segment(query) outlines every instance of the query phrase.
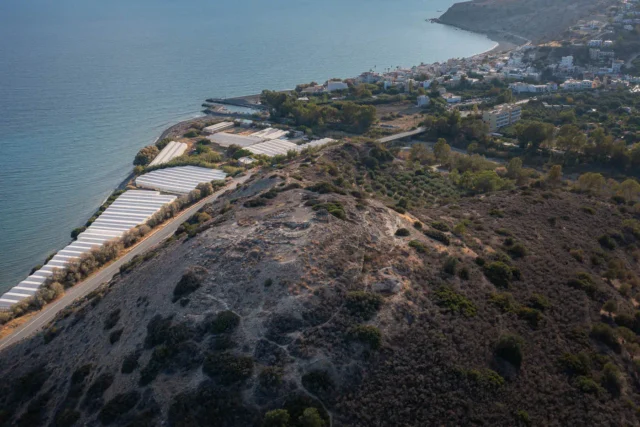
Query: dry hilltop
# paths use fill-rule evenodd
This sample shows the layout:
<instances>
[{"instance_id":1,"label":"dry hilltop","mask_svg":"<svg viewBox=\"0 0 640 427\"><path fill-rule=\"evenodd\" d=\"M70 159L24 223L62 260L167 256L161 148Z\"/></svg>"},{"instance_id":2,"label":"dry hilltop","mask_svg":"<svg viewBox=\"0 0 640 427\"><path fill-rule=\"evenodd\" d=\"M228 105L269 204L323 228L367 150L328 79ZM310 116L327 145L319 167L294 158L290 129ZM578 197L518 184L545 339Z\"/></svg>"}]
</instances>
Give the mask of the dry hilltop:
<instances>
[{"instance_id":1,"label":"dry hilltop","mask_svg":"<svg viewBox=\"0 0 640 427\"><path fill-rule=\"evenodd\" d=\"M401 161L379 145L368 142L338 146L295 160L279 169L257 173L249 182L206 207L184 227L189 230L127 266L113 282L66 310L42 333L0 352L0 421L3 425L260 426L550 425L637 425L640 385L636 360L640 322L635 308L640 256L633 209L616 202L541 183L484 195L466 196L446 177L426 167Z\"/></svg>"}]
</instances>

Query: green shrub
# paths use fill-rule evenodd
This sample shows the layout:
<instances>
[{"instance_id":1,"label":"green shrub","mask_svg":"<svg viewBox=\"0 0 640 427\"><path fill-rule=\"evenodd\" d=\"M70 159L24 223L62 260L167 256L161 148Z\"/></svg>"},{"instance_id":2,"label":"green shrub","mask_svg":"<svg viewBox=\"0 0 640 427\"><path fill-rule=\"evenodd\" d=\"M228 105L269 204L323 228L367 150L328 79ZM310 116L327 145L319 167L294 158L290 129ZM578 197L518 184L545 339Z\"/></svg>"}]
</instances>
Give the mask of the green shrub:
<instances>
[{"instance_id":1,"label":"green shrub","mask_svg":"<svg viewBox=\"0 0 640 427\"><path fill-rule=\"evenodd\" d=\"M622 349L617 336L616 332L609 326L603 323L601 323L593 326L591 330L591 337L601 342L609 347L617 353L620 353Z\"/></svg>"},{"instance_id":2,"label":"green shrub","mask_svg":"<svg viewBox=\"0 0 640 427\"><path fill-rule=\"evenodd\" d=\"M283 372L282 368L276 367L265 367L258 375L258 379L259 383L263 388L268 389L273 389L281 385L283 381Z\"/></svg>"},{"instance_id":3,"label":"green shrub","mask_svg":"<svg viewBox=\"0 0 640 427\"><path fill-rule=\"evenodd\" d=\"M613 363L609 362L610 363L606 363L603 369L601 382L604 388L608 390L611 394L615 396L619 396L621 392L622 388L622 382L620 370Z\"/></svg>"},{"instance_id":4,"label":"green shrub","mask_svg":"<svg viewBox=\"0 0 640 427\"><path fill-rule=\"evenodd\" d=\"M416 240L411 240L408 245L412 248L416 250L416 252L421 253L423 254L428 252L428 248L421 242Z\"/></svg>"},{"instance_id":5,"label":"green shrub","mask_svg":"<svg viewBox=\"0 0 640 427\"><path fill-rule=\"evenodd\" d=\"M522 349L524 342L521 337L511 334L504 334L499 339L495 348L495 352L496 356L509 362L516 367L519 368L521 365L523 357L523 351Z\"/></svg>"},{"instance_id":6,"label":"green shrub","mask_svg":"<svg viewBox=\"0 0 640 427\"><path fill-rule=\"evenodd\" d=\"M277 409L268 412L265 414L262 425L264 427L289 427L290 415L288 411L283 409Z\"/></svg>"},{"instance_id":7,"label":"green shrub","mask_svg":"<svg viewBox=\"0 0 640 427\"><path fill-rule=\"evenodd\" d=\"M577 261L581 263L584 262L585 258L585 254L583 250L579 249L573 249L569 251L570 255Z\"/></svg>"},{"instance_id":8,"label":"green shrub","mask_svg":"<svg viewBox=\"0 0 640 427\"><path fill-rule=\"evenodd\" d=\"M135 351L127 355L126 355L123 361L121 369L121 373L125 374L129 374L139 367L138 361L140 356L141 356L141 352Z\"/></svg>"},{"instance_id":9,"label":"green shrub","mask_svg":"<svg viewBox=\"0 0 640 427\"><path fill-rule=\"evenodd\" d=\"M502 387L505 383L504 378L494 371L490 369L486 368L478 370L475 369L466 371L466 376L471 380L479 385L480 387L488 389L496 389Z\"/></svg>"},{"instance_id":10,"label":"green shrub","mask_svg":"<svg viewBox=\"0 0 640 427\"><path fill-rule=\"evenodd\" d=\"M104 330L108 330L114 327L118 322L120 318L120 310L119 308L115 310L111 311L105 320L104 325Z\"/></svg>"},{"instance_id":11,"label":"green shrub","mask_svg":"<svg viewBox=\"0 0 640 427\"><path fill-rule=\"evenodd\" d=\"M368 325L359 325L354 327L349 330L348 337L353 340L361 342L370 346L374 350L379 348L381 344L382 335L378 328Z\"/></svg>"},{"instance_id":12,"label":"green shrub","mask_svg":"<svg viewBox=\"0 0 640 427\"><path fill-rule=\"evenodd\" d=\"M564 372L572 376L576 375L587 376L591 373L591 361L589 357L586 353L582 352L576 355L571 353L564 353L562 357L560 358L559 363Z\"/></svg>"},{"instance_id":13,"label":"green shrub","mask_svg":"<svg viewBox=\"0 0 640 427\"><path fill-rule=\"evenodd\" d=\"M110 344L114 344L119 341L123 332L123 329L119 329L112 332L109 337Z\"/></svg>"},{"instance_id":14,"label":"green shrub","mask_svg":"<svg viewBox=\"0 0 640 427\"><path fill-rule=\"evenodd\" d=\"M583 272L578 272L575 279L570 279L567 283L567 285L575 289L581 290L585 292L589 297L593 298L597 295L599 290L592 277L590 274Z\"/></svg>"},{"instance_id":15,"label":"green shrub","mask_svg":"<svg viewBox=\"0 0 640 427\"><path fill-rule=\"evenodd\" d=\"M451 288L443 285L435 294L438 305L454 313L460 313L467 317L472 317L477 314L477 310L474 304L464 296L457 293Z\"/></svg>"},{"instance_id":16,"label":"green shrub","mask_svg":"<svg viewBox=\"0 0 640 427\"><path fill-rule=\"evenodd\" d=\"M450 240L449 236L448 236L442 232L437 230L429 229L430 230L425 230L424 233L426 236L438 241L442 243L447 246L450 245Z\"/></svg>"},{"instance_id":17,"label":"green shrub","mask_svg":"<svg viewBox=\"0 0 640 427\"><path fill-rule=\"evenodd\" d=\"M512 235L512 233L508 230L504 228L500 228L495 230L496 234L503 235L501 236L511 237Z\"/></svg>"},{"instance_id":18,"label":"green shrub","mask_svg":"<svg viewBox=\"0 0 640 427\"><path fill-rule=\"evenodd\" d=\"M607 235L603 235L598 238L598 241L603 248L607 249L612 250L616 249L617 246L615 241L611 236Z\"/></svg>"},{"instance_id":19,"label":"green shrub","mask_svg":"<svg viewBox=\"0 0 640 427\"><path fill-rule=\"evenodd\" d=\"M324 427L326 424L320 415L316 408L311 407L304 410L303 414L299 418L299 425L302 427Z\"/></svg>"},{"instance_id":20,"label":"green shrub","mask_svg":"<svg viewBox=\"0 0 640 427\"><path fill-rule=\"evenodd\" d=\"M212 322L210 327L210 331L217 334L230 332L236 329L240 322L240 316L231 311L227 310L218 313L215 318Z\"/></svg>"},{"instance_id":21,"label":"green shrub","mask_svg":"<svg viewBox=\"0 0 640 427\"><path fill-rule=\"evenodd\" d=\"M171 328L172 318L170 317L164 318L160 315L155 315L149 322L147 326L147 335L145 339L145 348L152 348L161 343L165 342L170 326Z\"/></svg>"},{"instance_id":22,"label":"green shrub","mask_svg":"<svg viewBox=\"0 0 640 427\"><path fill-rule=\"evenodd\" d=\"M589 394L594 394L599 395L602 391L601 387L592 379L586 376L579 376L574 380L574 384L581 392Z\"/></svg>"},{"instance_id":23,"label":"green shrub","mask_svg":"<svg viewBox=\"0 0 640 427\"><path fill-rule=\"evenodd\" d=\"M262 207L267 205L267 199L266 199L262 197L258 197L246 201L243 205L243 206L247 208Z\"/></svg>"},{"instance_id":24,"label":"green shrub","mask_svg":"<svg viewBox=\"0 0 640 427\"><path fill-rule=\"evenodd\" d=\"M547 298L543 295L535 293L533 294L532 294L528 301L528 306L532 308L539 309L537 310L543 311L551 307L551 305Z\"/></svg>"},{"instance_id":25,"label":"green shrub","mask_svg":"<svg viewBox=\"0 0 640 427\"><path fill-rule=\"evenodd\" d=\"M335 193L340 194L344 194L344 192L333 184L326 182L320 182L316 184L306 188L307 190L321 194Z\"/></svg>"},{"instance_id":26,"label":"green shrub","mask_svg":"<svg viewBox=\"0 0 640 427\"><path fill-rule=\"evenodd\" d=\"M413 225L415 229L420 230L423 228L423 224L419 221L415 221Z\"/></svg>"},{"instance_id":27,"label":"green shrub","mask_svg":"<svg viewBox=\"0 0 640 427\"><path fill-rule=\"evenodd\" d=\"M527 321L532 328L537 328L539 324L543 318L542 313L538 310L533 308L520 306L517 311L518 317L523 319Z\"/></svg>"},{"instance_id":28,"label":"green shrub","mask_svg":"<svg viewBox=\"0 0 640 427\"><path fill-rule=\"evenodd\" d=\"M111 386L114 380L114 375L108 373L104 373L97 377L88 389L85 396L85 402L101 398L106 390Z\"/></svg>"},{"instance_id":29,"label":"green shrub","mask_svg":"<svg viewBox=\"0 0 640 427\"><path fill-rule=\"evenodd\" d=\"M489 264L484 267L483 271L488 280L496 286L504 288L508 288L513 277L513 272L511 267L502 262L498 261Z\"/></svg>"},{"instance_id":30,"label":"green shrub","mask_svg":"<svg viewBox=\"0 0 640 427\"><path fill-rule=\"evenodd\" d=\"M318 211L322 209L326 210L330 214L342 220L346 220L346 212L343 206L338 202L329 202L325 203L319 203L314 205L313 208L314 211Z\"/></svg>"},{"instance_id":31,"label":"green shrub","mask_svg":"<svg viewBox=\"0 0 640 427\"><path fill-rule=\"evenodd\" d=\"M203 281L203 271L198 268L190 268L185 272L180 280L176 285L174 289L173 296L173 302L174 302L185 296L190 294L196 290L202 285Z\"/></svg>"},{"instance_id":32,"label":"green shrub","mask_svg":"<svg viewBox=\"0 0 640 427\"><path fill-rule=\"evenodd\" d=\"M526 256L527 254L527 250L525 246L521 243L517 242L507 248L507 251L512 258L515 259L522 258Z\"/></svg>"},{"instance_id":33,"label":"green shrub","mask_svg":"<svg viewBox=\"0 0 640 427\"><path fill-rule=\"evenodd\" d=\"M350 313L363 319L368 320L374 317L382 305L383 299L380 295L362 291L354 291L347 294L345 306Z\"/></svg>"},{"instance_id":34,"label":"green shrub","mask_svg":"<svg viewBox=\"0 0 640 427\"><path fill-rule=\"evenodd\" d=\"M448 274L450 275L454 275L456 274L456 270L458 263L458 259L450 256L446 259L443 267L443 271Z\"/></svg>"},{"instance_id":35,"label":"green shrub","mask_svg":"<svg viewBox=\"0 0 640 427\"><path fill-rule=\"evenodd\" d=\"M489 301L493 304L497 306L502 312L515 312L518 306L515 300L512 295L513 294L507 293L493 293L490 297Z\"/></svg>"},{"instance_id":36,"label":"green shrub","mask_svg":"<svg viewBox=\"0 0 640 427\"><path fill-rule=\"evenodd\" d=\"M594 208L586 206L584 206L580 208L581 211L590 215L595 215L596 212Z\"/></svg>"},{"instance_id":37,"label":"green shrub","mask_svg":"<svg viewBox=\"0 0 640 427\"><path fill-rule=\"evenodd\" d=\"M228 385L243 381L251 377L254 363L252 358L247 356L236 356L229 353L210 353L205 358L203 365L203 372L221 384Z\"/></svg>"},{"instance_id":38,"label":"green shrub","mask_svg":"<svg viewBox=\"0 0 640 427\"><path fill-rule=\"evenodd\" d=\"M518 424L523 426L527 426L527 427L532 425L532 422L529 415L526 411L522 410L518 410L516 413L515 417Z\"/></svg>"},{"instance_id":39,"label":"green shrub","mask_svg":"<svg viewBox=\"0 0 640 427\"><path fill-rule=\"evenodd\" d=\"M406 237L410 235L410 231L408 229L404 228L400 228L395 232L395 236L402 237Z\"/></svg>"},{"instance_id":40,"label":"green shrub","mask_svg":"<svg viewBox=\"0 0 640 427\"><path fill-rule=\"evenodd\" d=\"M449 232L450 230L449 226L445 223L438 221L431 223L431 227L439 231L444 232Z\"/></svg>"},{"instance_id":41,"label":"green shrub","mask_svg":"<svg viewBox=\"0 0 640 427\"><path fill-rule=\"evenodd\" d=\"M326 371L319 370L315 370L302 375L301 381L304 388L313 394L319 397L325 396L334 390L335 386L331 377Z\"/></svg>"}]
</instances>

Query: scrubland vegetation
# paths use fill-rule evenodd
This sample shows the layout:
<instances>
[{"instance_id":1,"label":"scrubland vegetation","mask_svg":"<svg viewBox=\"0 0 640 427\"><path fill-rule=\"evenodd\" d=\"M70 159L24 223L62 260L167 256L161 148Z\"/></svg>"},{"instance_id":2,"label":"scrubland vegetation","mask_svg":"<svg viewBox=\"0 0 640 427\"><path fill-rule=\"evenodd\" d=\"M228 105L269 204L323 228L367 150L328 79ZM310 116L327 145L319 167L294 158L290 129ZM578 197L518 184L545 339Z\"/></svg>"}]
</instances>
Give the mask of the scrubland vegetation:
<instances>
[{"instance_id":1,"label":"scrubland vegetation","mask_svg":"<svg viewBox=\"0 0 640 427\"><path fill-rule=\"evenodd\" d=\"M471 424L496 425L635 425L640 413L640 389L637 383L640 334L640 185L632 179L615 181L591 171L573 182L564 180L562 166L554 167L544 174L527 169L515 158L503 168L480 157L454 154L446 141L439 141L432 152L417 144L407 151L390 149L367 139L353 139L343 145L284 159L186 221L168 244L123 266L121 277L68 309L40 335L1 354L7 385L0 392L0 413L7 424L112 425L345 426ZM68 272L59 282L62 288L76 276ZM47 358L66 352L70 354L51 364ZM157 220L172 216L166 211Z\"/></svg>"}]
</instances>

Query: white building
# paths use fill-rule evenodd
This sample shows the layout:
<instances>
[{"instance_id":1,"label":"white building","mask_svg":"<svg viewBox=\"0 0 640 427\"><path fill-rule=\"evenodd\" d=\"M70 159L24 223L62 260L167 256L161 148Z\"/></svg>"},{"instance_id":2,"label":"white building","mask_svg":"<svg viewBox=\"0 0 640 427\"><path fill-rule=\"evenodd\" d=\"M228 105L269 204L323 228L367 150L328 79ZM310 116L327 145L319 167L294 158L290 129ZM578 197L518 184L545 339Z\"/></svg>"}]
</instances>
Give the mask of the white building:
<instances>
[{"instance_id":1,"label":"white building","mask_svg":"<svg viewBox=\"0 0 640 427\"><path fill-rule=\"evenodd\" d=\"M445 99L447 103L452 104L458 103L461 102L461 96L455 95L451 93L446 93L441 96Z\"/></svg>"},{"instance_id":2,"label":"white building","mask_svg":"<svg viewBox=\"0 0 640 427\"><path fill-rule=\"evenodd\" d=\"M417 99L417 106L420 107L428 106L430 103L430 98L426 95L419 95Z\"/></svg>"},{"instance_id":3,"label":"white building","mask_svg":"<svg viewBox=\"0 0 640 427\"><path fill-rule=\"evenodd\" d=\"M327 86L327 91L330 92L343 90L347 90L349 88L348 87L347 83L340 81L328 81Z\"/></svg>"},{"instance_id":4,"label":"white building","mask_svg":"<svg viewBox=\"0 0 640 427\"><path fill-rule=\"evenodd\" d=\"M573 56L565 56L567 57L562 57L559 66L564 69L570 70L574 68L573 61L574 60Z\"/></svg>"},{"instance_id":5,"label":"white building","mask_svg":"<svg viewBox=\"0 0 640 427\"><path fill-rule=\"evenodd\" d=\"M603 40L599 39L597 40L591 40L586 44L590 47L598 47L602 46L603 42Z\"/></svg>"},{"instance_id":6,"label":"white building","mask_svg":"<svg viewBox=\"0 0 640 427\"><path fill-rule=\"evenodd\" d=\"M538 85L530 84L522 82L518 82L514 83L510 83L509 88L515 93L540 93L553 92L557 90L557 84L553 83Z\"/></svg>"},{"instance_id":7,"label":"white building","mask_svg":"<svg viewBox=\"0 0 640 427\"><path fill-rule=\"evenodd\" d=\"M613 60L612 65L612 72L615 73L620 73L622 66L626 63L622 60Z\"/></svg>"},{"instance_id":8,"label":"white building","mask_svg":"<svg viewBox=\"0 0 640 427\"><path fill-rule=\"evenodd\" d=\"M569 79L559 86L564 90L569 91L575 91L592 89L594 86L594 82L591 80L581 80L583 81Z\"/></svg>"},{"instance_id":9,"label":"white building","mask_svg":"<svg viewBox=\"0 0 640 427\"><path fill-rule=\"evenodd\" d=\"M488 125L491 132L494 132L501 128L512 124L520 120L521 116L521 107L517 105L507 104L498 105L495 109L483 112L483 121Z\"/></svg>"}]
</instances>

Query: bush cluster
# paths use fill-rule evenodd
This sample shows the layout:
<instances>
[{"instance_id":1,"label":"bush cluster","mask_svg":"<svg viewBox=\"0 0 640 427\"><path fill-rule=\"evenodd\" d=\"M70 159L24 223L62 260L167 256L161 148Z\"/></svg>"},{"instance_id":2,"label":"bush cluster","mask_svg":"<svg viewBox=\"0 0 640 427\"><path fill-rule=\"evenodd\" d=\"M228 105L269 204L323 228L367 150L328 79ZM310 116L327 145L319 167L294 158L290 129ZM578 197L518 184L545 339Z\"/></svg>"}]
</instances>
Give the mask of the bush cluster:
<instances>
[{"instance_id":1,"label":"bush cluster","mask_svg":"<svg viewBox=\"0 0 640 427\"><path fill-rule=\"evenodd\" d=\"M464 296L454 291L452 287L443 286L437 291L435 293L438 305L454 313L462 314L467 317L474 317L477 313L477 308L471 301Z\"/></svg>"},{"instance_id":2,"label":"bush cluster","mask_svg":"<svg viewBox=\"0 0 640 427\"><path fill-rule=\"evenodd\" d=\"M347 309L352 315L357 316L364 320L368 320L374 317L382 305L383 299L380 295L362 291L354 291L348 293L346 298L345 305Z\"/></svg>"},{"instance_id":3,"label":"bush cluster","mask_svg":"<svg viewBox=\"0 0 640 427\"><path fill-rule=\"evenodd\" d=\"M349 330L348 337L352 340L358 341L362 343L370 346L370 348L375 350L381 347L382 335L379 329L374 326L368 325L357 325Z\"/></svg>"}]
</instances>

